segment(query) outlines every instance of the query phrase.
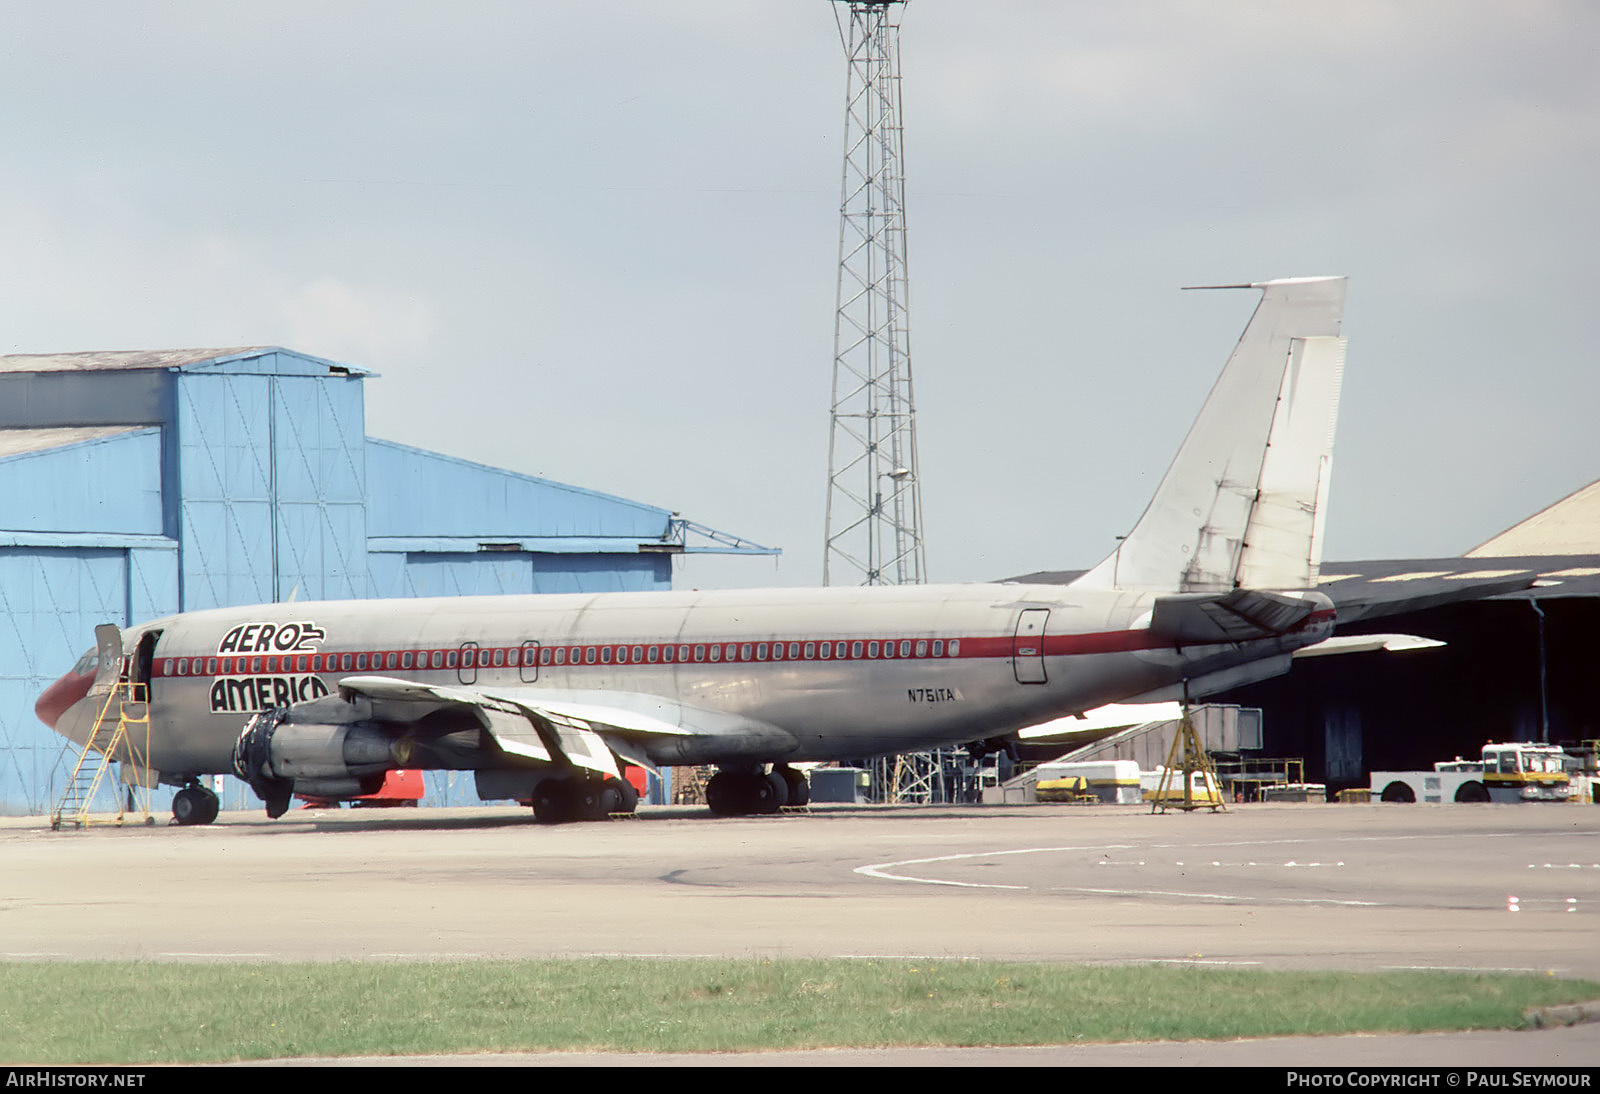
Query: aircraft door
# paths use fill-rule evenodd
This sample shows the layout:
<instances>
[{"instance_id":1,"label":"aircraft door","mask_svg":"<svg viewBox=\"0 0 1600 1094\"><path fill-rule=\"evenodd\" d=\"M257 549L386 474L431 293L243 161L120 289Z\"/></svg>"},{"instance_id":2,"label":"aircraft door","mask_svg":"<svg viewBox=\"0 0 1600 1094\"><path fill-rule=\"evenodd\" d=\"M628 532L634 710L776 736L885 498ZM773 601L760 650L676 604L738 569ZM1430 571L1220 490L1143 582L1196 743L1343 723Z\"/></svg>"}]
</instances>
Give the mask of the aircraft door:
<instances>
[{"instance_id":1,"label":"aircraft door","mask_svg":"<svg viewBox=\"0 0 1600 1094\"><path fill-rule=\"evenodd\" d=\"M462 644L459 651L458 668L458 681L465 686L475 684L477 672L477 659L479 655L479 647L477 643L469 641Z\"/></svg>"},{"instance_id":2,"label":"aircraft door","mask_svg":"<svg viewBox=\"0 0 1600 1094\"><path fill-rule=\"evenodd\" d=\"M1043 642L1049 609L1023 609L1019 617L1013 641L1013 665L1017 682L1023 684L1042 684L1047 682Z\"/></svg>"},{"instance_id":3,"label":"aircraft door","mask_svg":"<svg viewBox=\"0 0 1600 1094\"><path fill-rule=\"evenodd\" d=\"M527 683L537 683L540 651L539 642L530 640L522 642L519 660L519 672L521 681Z\"/></svg>"}]
</instances>

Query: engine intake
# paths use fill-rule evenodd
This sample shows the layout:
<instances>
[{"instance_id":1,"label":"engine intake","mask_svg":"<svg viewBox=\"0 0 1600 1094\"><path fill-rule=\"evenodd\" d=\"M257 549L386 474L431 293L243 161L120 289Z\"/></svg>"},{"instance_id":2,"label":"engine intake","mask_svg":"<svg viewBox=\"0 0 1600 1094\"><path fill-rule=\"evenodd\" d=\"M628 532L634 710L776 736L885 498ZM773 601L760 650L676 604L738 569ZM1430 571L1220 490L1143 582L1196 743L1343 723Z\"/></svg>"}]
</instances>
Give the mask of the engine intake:
<instances>
[{"instance_id":1,"label":"engine intake","mask_svg":"<svg viewBox=\"0 0 1600 1094\"><path fill-rule=\"evenodd\" d=\"M295 791L325 798L351 797L376 790L385 771L405 766L410 757L409 740L393 736L369 722L339 720L340 713L353 713L350 707L337 700L312 702L301 707L268 709L252 717L242 731L234 749L234 770L265 803L269 817L283 816Z\"/></svg>"}]
</instances>

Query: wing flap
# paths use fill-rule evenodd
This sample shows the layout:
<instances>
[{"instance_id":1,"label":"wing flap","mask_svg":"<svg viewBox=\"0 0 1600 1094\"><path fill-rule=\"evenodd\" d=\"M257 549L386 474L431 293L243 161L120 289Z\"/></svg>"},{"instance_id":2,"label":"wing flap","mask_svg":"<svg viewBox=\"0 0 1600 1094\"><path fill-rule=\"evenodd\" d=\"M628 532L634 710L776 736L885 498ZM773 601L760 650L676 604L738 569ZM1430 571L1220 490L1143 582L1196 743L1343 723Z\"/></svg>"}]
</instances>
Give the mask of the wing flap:
<instances>
[{"instance_id":1,"label":"wing flap","mask_svg":"<svg viewBox=\"0 0 1600 1094\"><path fill-rule=\"evenodd\" d=\"M436 685L381 676L350 676L339 681L338 694L348 702L360 698L370 703L374 719L410 725L443 711L472 717L507 754L531 761L617 774L616 758L650 768L664 764L713 762L738 758L773 759L787 754L799 746L795 738L784 730L748 716L699 708L644 694L578 690L525 688L491 689Z\"/></svg>"}]
</instances>

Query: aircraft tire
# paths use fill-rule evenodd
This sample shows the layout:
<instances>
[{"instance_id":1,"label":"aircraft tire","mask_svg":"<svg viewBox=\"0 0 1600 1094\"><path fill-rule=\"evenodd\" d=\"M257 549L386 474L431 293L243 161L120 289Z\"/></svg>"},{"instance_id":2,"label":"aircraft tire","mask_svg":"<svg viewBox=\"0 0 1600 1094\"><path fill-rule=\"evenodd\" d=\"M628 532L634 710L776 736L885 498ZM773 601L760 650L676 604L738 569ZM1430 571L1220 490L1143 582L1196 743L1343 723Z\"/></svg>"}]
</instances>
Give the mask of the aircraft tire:
<instances>
[{"instance_id":1,"label":"aircraft tire","mask_svg":"<svg viewBox=\"0 0 1600 1094\"><path fill-rule=\"evenodd\" d=\"M732 816L739 815L744 811L740 807L740 796L737 792L737 776L727 772L719 772L709 779L705 788L707 804L713 814L720 816Z\"/></svg>"},{"instance_id":2,"label":"aircraft tire","mask_svg":"<svg viewBox=\"0 0 1600 1094\"><path fill-rule=\"evenodd\" d=\"M775 771L769 774L754 776L750 791L752 800L751 812L761 814L775 814L789 801L789 784L781 773Z\"/></svg>"},{"instance_id":3,"label":"aircraft tire","mask_svg":"<svg viewBox=\"0 0 1600 1094\"><path fill-rule=\"evenodd\" d=\"M639 799L638 793L626 779L608 777L602 787L602 793L605 797L607 807L605 811L609 814L615 813L628 814L635 812Z\"/></svg>"},{"instance_id":4,"label":"aircraft tire","mask_svg":"<svg viewBox=\"0 0 1600 1094\"><path fill-rule=\"evenodd\" d=\"M533 798L533 810L536 817L541 823L552 824L564 823L575 818L572 803L572 796L565 780L547 779L536 788Z\"/></svg>"},{"instance_id":5,"label":"aircraft tire","mask_svg":"<svg viewBox=\"0 0 1600 1094\"><path fill-rule=\"evenodd\" d=\"M173 798L172 809L174 823L180 826L196 826L212 823L217 817L220 805L216 796L199 786L188 786L178 791Z\"/></svg>"},{"instance_id":6,"label":"aircraft tire","mask_svg":"<svg viewBox=\"0 0 1600 1094\"><path fill-rule=\"evenodd\" d=\"M775 773L781 774L785 781L787 790L786 806L801 807L809 805L809 784L804 773L786 765L775 768Z\"/></svg>"}]
</instances>

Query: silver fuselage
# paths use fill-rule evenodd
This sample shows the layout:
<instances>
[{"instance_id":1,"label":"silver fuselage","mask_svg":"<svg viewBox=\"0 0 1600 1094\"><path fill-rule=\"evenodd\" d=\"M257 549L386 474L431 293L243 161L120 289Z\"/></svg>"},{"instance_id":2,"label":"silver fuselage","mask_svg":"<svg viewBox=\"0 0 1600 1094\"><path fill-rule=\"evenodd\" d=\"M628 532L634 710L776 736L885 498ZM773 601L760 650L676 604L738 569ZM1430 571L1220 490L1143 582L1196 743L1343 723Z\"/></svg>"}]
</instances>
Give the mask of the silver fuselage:
<instances>
[{"instance_id":1,"label":"silver fuselage","mask_svg":"<svg viewBox=\"0 0 1600 1094\"><path fill-rule=\"evenodd\" d=\"M488 692L539 689L553 694L603 695L620 707L665 700L758 720L786 731L795 743L766 761L824 761L984 739L1315 643L1331 633L1331 612L1319 612L1299 628L1271 640L1173 648L1144 629L1152 601L1148 595L1062 586L972 584L938 586L505 596L277 604L185 613L127 630L124 636L130 657L150 632L159 632L145 666L150 686L151 766L167 777L232 771L232 748L251 713L336 692L343 676L377 675ZM749 751L719 755L715 740L701 740L691 751L652 751L655 762L714 763ZM93 693L70 710L56 728L82 742L95 712Z\"/></svg>"}]
</instances>

